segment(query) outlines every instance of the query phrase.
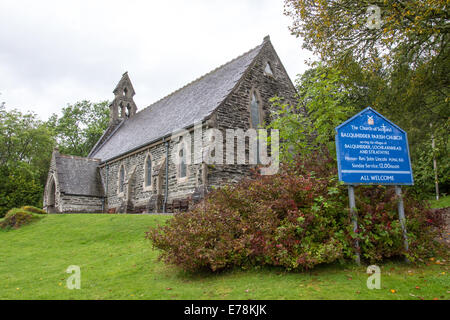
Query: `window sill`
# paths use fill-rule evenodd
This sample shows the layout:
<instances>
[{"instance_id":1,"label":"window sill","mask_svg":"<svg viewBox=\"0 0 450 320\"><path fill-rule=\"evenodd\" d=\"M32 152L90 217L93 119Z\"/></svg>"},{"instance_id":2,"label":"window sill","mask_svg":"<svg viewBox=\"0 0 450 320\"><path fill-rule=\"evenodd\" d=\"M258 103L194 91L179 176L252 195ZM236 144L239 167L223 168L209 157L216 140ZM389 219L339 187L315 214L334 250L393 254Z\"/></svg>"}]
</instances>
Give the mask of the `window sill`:
<instances>
[{"instance_id":1,"label":"window sill","mask_svg":"<svg viewBox=\"0 0 450 320\"><path fill-rule=\"evenodd\" d=\"M186 176L187 177L179 178L177 179L177 183L179 184L186 183L188 181L188 177Z\"/></svg>"},{"instance_id":2,"label":"window sill","mask_svg":"<svg viewBox=\"0 0 450 320\"><path fill-rule=\"evenodd\" d=\"M152 192L153 190L153 185L149 185L147 186L144 182L143 187L143 191L146 192Z\"/></svg>"}]
</instances>

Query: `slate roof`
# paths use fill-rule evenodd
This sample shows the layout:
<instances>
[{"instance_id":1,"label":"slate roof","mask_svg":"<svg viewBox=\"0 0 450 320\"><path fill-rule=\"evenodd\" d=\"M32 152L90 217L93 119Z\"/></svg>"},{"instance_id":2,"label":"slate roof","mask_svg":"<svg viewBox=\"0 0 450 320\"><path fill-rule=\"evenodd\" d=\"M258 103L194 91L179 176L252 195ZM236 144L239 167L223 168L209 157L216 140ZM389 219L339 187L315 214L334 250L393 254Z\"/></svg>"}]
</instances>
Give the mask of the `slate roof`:
<instances>
[{"instance_id":1,"label":"slate roof","mask_svg":"<svg viewBox=\"0 0 450 320\"><path fill-rule=\"evenodd\" d=\"M100 176L98 170L98 166L100 162L98 159L91 159L57 154L55 155L56 169L59 184L60 192L73 195L80 195L102 197L103 195L103 189Z\"/></svg>"},{"instance_id":2,"label":"slate roof","mask_svg":"<svg viewBox=\"0 0 450 320\"><path fill-rule=\"evenodd\" d=\"M100 146L90 156L106 161L121 155L157 140L180 129L188 127L208 117L223 101L227 97L263 47L264 43L251 50L181 88L144 109L128 120L123 122L119 128Z\"/></svg>"}]
</instances>

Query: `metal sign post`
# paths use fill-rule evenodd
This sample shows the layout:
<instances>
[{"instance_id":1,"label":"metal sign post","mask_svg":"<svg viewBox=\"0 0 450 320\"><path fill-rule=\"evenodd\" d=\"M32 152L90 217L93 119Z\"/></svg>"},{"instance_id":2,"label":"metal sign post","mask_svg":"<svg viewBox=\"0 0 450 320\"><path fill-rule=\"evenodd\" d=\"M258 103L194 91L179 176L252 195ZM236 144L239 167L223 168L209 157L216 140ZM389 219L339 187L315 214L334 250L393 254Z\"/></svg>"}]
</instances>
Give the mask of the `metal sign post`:
<instances>
[{"instance_id":1,"label":"metal sign post","mask_svg":"<svg viewBox=\"0 0 450 320\"><path fill-rule=\"evenodd\" d=\"M410 250L409 249L407 233L406 226L406 220L404 211L404 207L402 195L401 190L401 186L395 186L395 192L398 197L398 208L399 218L402 230L404 241L404 246L406 251Z\"/></svg>"},{"instance_id":2,"label":"metal sign post","mask_svg":"<svg viewBox=\"0 0 450 320\"><path fill-rule=\"evenodd\" d=\"M350 211L352 216L353 230L356 234L358 228L357 219L356 208L354 192L354 186L349 184L348 188L349 200ZM360 264L360 257L359 242L356 238L355 245L355 250L356 252L355 261L359 266Z\"/></svg>"}]
</instances>

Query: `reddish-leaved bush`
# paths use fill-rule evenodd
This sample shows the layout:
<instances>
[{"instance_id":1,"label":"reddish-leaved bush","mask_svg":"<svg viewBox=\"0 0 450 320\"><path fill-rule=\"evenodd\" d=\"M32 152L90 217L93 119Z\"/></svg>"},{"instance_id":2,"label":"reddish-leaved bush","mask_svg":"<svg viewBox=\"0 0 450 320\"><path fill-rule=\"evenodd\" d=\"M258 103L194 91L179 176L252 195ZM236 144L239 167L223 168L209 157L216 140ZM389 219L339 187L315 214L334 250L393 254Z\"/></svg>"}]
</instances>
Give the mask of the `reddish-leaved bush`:
<instances>
[{"instance_id":1,"label":"reddish-leaved bush","mask_svg":"<svg viewBox=\"0 0 450 320\"><path fill-rule=\"evenodd\" d=\"M314 268L318 264L353 258L355 253L354 244L358 238L362 259L372 262L395 256L406 256L414 262L437 249L437 244L434 240L444 225L442 219L405 193L404 199L410 249L406 253L403 247L403 240L397 212L397 200L393 187L373 186L356 188L359 228L354 234L348 207L347 188L338 182L334 160L318 152L303 160L299 159L293 164L282 166L278 174L269 176L258 175L234 185L230 185L211 192L206 199L189 212L177 214L164 225L150 229L147 234L154 247L161 251L160 258L166 262L193 271L206 269L214 271L230 267L260 265L281 266L289 270Z\"/></svg>"}]
</instances>

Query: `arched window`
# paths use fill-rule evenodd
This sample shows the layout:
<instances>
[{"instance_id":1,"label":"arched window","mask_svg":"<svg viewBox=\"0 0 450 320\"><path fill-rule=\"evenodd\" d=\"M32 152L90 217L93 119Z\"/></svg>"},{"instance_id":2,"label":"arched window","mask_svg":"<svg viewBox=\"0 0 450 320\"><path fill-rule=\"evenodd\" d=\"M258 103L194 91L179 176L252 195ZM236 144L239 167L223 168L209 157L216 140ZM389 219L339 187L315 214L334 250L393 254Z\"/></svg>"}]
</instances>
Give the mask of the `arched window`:
<instances>
[{"instance_id":1,"label":"arched window","mask_svg":"<svg viewBox=\"0 0 450 320\"><path fill-rule=\"evenodd\" d=\"M131 107L129 103L128 103L126 107L126 114L125 114L128 119L130 116L130 111Z\"/></svg>"},{"instance_id":2,"label":"arched window","mask_svg":"<svg viewBox=\"0 0 450 320\"><path fill-rule=\"evenodd\" d=\"M256 129L261 123L261 119L260 104L257 97L255 92L253 92L252 95L250 106L251 122L251 126Z\"/></svg>"},{"instance_id":3,"label":"arched window","mask_svg":"<svg viewBox=\"0 0 450 320\"><path fill-rule=\"evenodd\" d=\"M145 166L144 171L145 175L144 179L145 187L147 187L151 186L152 180L152 160L150 154L148 154L145 161Z\"/></svg>"},{"instance_id":4,"label":"arched window","mask_svg":"<svg viewBox=\"0 0 450 320\"><path fill-rule=\"evenodd\" d=\"M250 122L251 128L256 129L258 129L262 124L262 118L263 120L261 103L259 97L259 96L256 90L252 90L251 92L250 111ZM252 162L256 160L256 164L260 164L260 158L259 154L260 150L258 134L258 132L257 131L256 138L256 157Z\"/></svg>"},{"instance_id":5,"label":"arched window","mask_svg":"<svg viewBox=\"0 0 450 320\"><path fill-rule=\"evenodd\" d=\"M187 169L186 158L186 154L184 145L183 144L179 152L180 161L179 170L179 178L185 178L187 175Z\"/></svg>"},{"instance_id":6,"label":"arched window","mask_svg":"<svg viewBox=\"0 0 450 320\"><path fill-rule=\"evenodd\" d=\"M124 191L125 175L125 170L123 165L122 165L119 170L119 193L125 192Z\"/></svg>"},{"instance_id":7,"label":"arched window","mask_svg":"<svg viewBox=\"0 0 450 320\"><path fill-rule=\"evenodd\" d=\"M271 66L269 62L268 61L265 67L264 73L267 75L273 76L273 72Z\"/></svg>"}]
</instances>

